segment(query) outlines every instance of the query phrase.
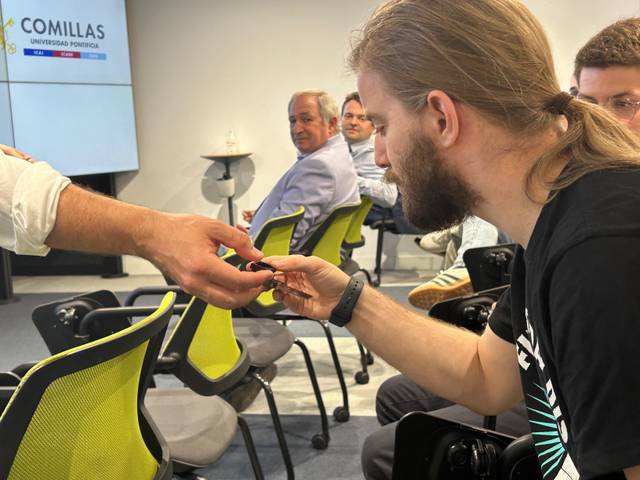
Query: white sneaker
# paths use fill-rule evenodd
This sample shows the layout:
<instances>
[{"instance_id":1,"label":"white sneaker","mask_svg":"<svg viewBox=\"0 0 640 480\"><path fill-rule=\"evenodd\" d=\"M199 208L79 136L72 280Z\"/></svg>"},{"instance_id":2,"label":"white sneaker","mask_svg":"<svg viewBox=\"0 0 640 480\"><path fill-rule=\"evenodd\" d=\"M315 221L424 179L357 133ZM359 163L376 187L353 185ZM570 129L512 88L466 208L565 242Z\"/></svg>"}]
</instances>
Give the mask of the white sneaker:
<instances>
[{"instance_id":1,"label":"white sneaker","mask_svg":"<svg viewBox=\"0 0 640 480\"><path fill-rule=\"evenodd\" d=\"M434 254L444 255L447 245L451 239L451 229L447 229L440 231L432 232L423 236L420 240L418 244L422 249Z\"/></svg>"}]
</instances>

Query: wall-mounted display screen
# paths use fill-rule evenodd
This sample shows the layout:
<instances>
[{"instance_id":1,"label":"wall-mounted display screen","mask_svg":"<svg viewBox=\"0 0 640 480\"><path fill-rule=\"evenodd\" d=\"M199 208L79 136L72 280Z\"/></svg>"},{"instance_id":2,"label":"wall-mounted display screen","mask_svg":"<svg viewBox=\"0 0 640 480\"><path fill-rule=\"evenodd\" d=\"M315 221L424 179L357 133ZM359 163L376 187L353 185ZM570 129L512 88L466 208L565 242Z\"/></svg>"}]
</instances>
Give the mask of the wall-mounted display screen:
<instances>
[{"instance_id":1,"label":"wall-mounted display screen","mask_svg":"<svg viewBox=\"0 0 640 480\"><path fill-rule=\"evenodd\" d=\"M16 0L0 0L1 26L0 34L0 142L13 145L40 160L45 160L66 175L78 175L136 170L138 163L125 7L124 0Z\"/></svg>"}]
</instances>

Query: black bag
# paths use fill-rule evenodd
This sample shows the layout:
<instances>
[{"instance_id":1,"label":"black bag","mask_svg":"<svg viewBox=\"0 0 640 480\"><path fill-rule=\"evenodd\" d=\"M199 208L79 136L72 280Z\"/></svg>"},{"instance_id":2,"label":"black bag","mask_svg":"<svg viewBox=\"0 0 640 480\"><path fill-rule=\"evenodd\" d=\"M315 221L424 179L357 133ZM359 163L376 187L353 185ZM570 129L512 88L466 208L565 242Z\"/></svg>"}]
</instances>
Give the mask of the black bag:
<instances>
[{"instance_id":1,"label":"black bag","mask_svg":"<svg viewBox=\"0 0 640 480\"><path fill-rule=\"evenodd\" d=\"M542 476L531 435L517 438L496 432L439 418L423 412L415 412L404 416L397 425L392 480L461 480L465 479L528 480L540 480Z\"/></svg>"}]
</instances>

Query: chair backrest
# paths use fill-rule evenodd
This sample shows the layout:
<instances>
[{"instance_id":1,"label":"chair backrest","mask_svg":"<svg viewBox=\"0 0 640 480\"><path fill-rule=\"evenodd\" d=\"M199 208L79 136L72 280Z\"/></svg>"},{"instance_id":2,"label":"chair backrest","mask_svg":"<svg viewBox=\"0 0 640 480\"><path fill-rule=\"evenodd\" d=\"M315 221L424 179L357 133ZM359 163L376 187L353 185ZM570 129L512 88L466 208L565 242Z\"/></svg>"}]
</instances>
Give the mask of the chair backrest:
<instances>
[{"instance_id":1,"label":"chair backrest","mask_svg":"<svg viewBox=\"0 0 640 480\"><path fill-rule=\"evenodd\" d=\"M161 354L163 358L174 358L176 362L172 372L190 388L200 395L216 395L226 391L244 377L250 365L247 349L235 336L232 321L231 311L210 305L194 296L177 323Z\"/></svg>"},{"instance_id":2,"label":"chair backrest","mask_svg":"<svg viewBox=\"0 0 640 480\"><path fill-rule=\"evenodd\" d=\"M468 270L474 291L482 291L493 288L510 284L511 280L512 261L515 255L517 244L499 244L494 246L471 248L465 251L463 257L466 266Z\"/></svg>"},{"instance_id":3,"label":"chair backrest","mask_svg":"<svg viewBox=\"0 0 640 480\"><path fill-rule=\"evenodd\" d=\"M164 480L172 477L168 448L147 414L143 404L143 398L175 301L175 293L168 293L155 311L144 319L121 331L60 353L38 363L25 375L0 418L0 479L17 480L43 478L79 480L97 480L119 478Z\"/></svg>"},{"instance_id":4,"label":"chair backrest","mask_svg":"<svg viewBox=\"0 0 640 480\"><path fill-rule=\"evenodd\" d=\"M275 255L288 255L290 248L291 239L298 223L304 217L305 208L301 205L296 211L288 215L272 218L263 224L253 240L254 246L262 251L266 256Z\"/></svg>"},{"instance_id":5,"label":"chair backrest","mask_svg":"<svg viewBox=\"0 0 640 480\"><path fill-rule=\"evenodd\" d=\"M313 255L323 259L337 266L341 264L341 249L345 236L353 215L359 207L359 203L354 205L345 205L339 206L332 210L328 217L324 220L299 249L299 253L306 255Z\"/></svg>"},{"instance_id":6,"label":"chair backrest","mask_svg":"<svg viewBox=\"0 0 640 480\"><path fill-rule=\"evenodd\" d=\"M372 201L369 197L363 196L361 198L361 202L358 208L353 214L351 222L348 227L343 244L343 248L350 250L361 247L365 244L365 240L362 234L362 227L367 216L373 205Z\"/></svg>"},{"instance_id":7,"label":"chair backrest","mask_svg":"<svg viewBox=\"0 0 640 480\"><path fill-rule=\"evenodd\" d=\"M296 227L298 223L303 217L305 209L301 206L294 213L284 216L273 218L264 223L262 227L254 238L254 246L262 251L266 256L279 255L289 255L291 240ZM258 297L245 307L251 314L261 317L270 315L285 308L283 305L273 299L273 290L269 290L261 293ZM225 255L224 260L232 264L243 265L243 260L234 251L232 255Z\"/></svg>"},{"instance_id":8,"label":"chair backrest","mask_svg":"<svg viewBox=\"0 0 640 480\"><path fill-rule=\"evenodd\" d=\"M401 419L396 428L392 479L408 480L435 480L443 478L454 480L465 480L477 478L494 478L498 480L539 480L543 478L535 451L535 447L530 435L519 439L497 432L436 417L424 412L412 412ZM496 454L490 455L489 450ZM485 471L492 471L490 475Z\"/></svg>"}]
</instances>

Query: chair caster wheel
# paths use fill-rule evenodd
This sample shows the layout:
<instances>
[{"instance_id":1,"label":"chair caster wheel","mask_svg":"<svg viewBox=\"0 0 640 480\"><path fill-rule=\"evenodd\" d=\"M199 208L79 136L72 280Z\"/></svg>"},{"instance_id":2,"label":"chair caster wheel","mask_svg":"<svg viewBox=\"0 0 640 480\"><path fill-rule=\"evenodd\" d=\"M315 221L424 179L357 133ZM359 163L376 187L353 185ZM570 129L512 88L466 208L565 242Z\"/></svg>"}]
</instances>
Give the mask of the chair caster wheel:
<instances>
[{"instance_id":1,"label":"chair caster wheel","mask_svg":"<svg viewBox=\"0 0 640 480\"><path fill-rule=\"evenodd\" d=\"M312 445L314 449L319 450L323 450L327 449L329 442L329 441L328 437L323 434L315 434L312 438Z\"/></svg>"},{"instance_id":2,"label":"chair caster wheel","mask_svg":"<svg viewBox=\"0 0 640 480\"><path fill-rule=\"evenodd\" d=\"M358 384L363 385L368 383L369 381L369 375L367 372L359 371L355 373L355 379Z\"/></svg>"},{"instance_id":3,"label":"chair caster wheel","mask_svg":"<svg viewBox=\"0 0 640 480\"><path fill-rule=\"evenodd\" d=\"M369 352L366 353L367 365L371 365L374 363L374 359L373 355Z\"/></svg>"},{"instance_id":4,"label":"chair caster wheel","mask_svg":"<svg viewBox=\"0 0 640 480\"><path fill-rule=\"evenodd\" d=\"M333 415L336 421L343 423L349 420L350 413L349 412L345 407L341 406L335 408Z\"/></svg>"},{"instance_id":5,"label":"chair caster wheel","mask_svg":"<svg viewBox=\"0 0 640 480\"><path fill-rule=\"evenodd\" d=\"M373 287L379 287L380 285L380 281L376 280L375 279L372 283Z\"/></svg>"}]
</instances>

